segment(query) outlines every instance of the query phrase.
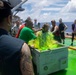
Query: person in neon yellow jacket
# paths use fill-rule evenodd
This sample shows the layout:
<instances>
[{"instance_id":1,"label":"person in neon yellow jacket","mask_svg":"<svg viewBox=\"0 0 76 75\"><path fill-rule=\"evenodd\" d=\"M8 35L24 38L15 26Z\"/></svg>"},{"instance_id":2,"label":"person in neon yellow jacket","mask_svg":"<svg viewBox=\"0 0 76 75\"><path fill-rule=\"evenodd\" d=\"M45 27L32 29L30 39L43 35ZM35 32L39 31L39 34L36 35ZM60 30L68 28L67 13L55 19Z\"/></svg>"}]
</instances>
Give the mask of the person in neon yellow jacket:
<instances>
[{"instance_id":1,"label":"person in neon yellow jacket","mask_svg":"<svg viewBox=\"0 0 76 75\"><path fill-rule=\"evenodd\" d=\"M47 50L50 49L57 48L58 46L57 41L54 40L54 36L53 35L49 30L49 23L48 25L47 23L43 25L42 30L43 31L39 31L36 33L37 37L36 39L29 42L29 45L34 45L34 48L36 48L41 51Z\"/></svg>"}]
</instances>

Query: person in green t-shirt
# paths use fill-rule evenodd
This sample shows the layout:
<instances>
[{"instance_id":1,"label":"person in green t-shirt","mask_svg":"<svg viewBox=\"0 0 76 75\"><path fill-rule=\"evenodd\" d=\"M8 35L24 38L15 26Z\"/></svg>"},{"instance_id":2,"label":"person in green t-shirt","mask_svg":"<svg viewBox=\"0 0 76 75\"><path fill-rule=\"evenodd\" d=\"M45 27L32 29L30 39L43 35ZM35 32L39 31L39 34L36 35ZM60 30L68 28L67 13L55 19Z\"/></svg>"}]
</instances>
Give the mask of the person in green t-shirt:
<instances>
[{"instance_id":1,"label":"person in green t-shirt","mask_svg":"<svg viewBox=\"0 0 76 75\"><path fill-rule=\"evenodd\" d=\"M26 22L26 26L22 29L20 33L19 38L23 40L27 43L31 40L36 38L36 34L35 36L33 29L32 31L33 25L33 24L32 20L28 20L28 19L24 22Z\"/></svg>"}]
</instances>

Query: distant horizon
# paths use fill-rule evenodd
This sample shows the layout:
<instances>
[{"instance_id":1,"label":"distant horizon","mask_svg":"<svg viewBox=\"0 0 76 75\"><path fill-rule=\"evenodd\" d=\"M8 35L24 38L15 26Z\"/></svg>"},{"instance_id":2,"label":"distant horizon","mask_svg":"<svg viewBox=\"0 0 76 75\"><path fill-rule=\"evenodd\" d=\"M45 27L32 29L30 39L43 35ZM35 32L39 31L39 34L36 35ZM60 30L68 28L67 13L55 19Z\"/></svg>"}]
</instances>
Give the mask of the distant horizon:
<instances>
[{"instance_id":1,"label":"distant horizon","mask_svg":"<svg viewBox=\"0 0 76 75\"><path fill-rule=\"evenodd\" d=\"M62 22L67 25L67 30L65 32L71 33L72 32L72 28L71 27L73 23L74 22ZM46 23L50 24L50 27L52 25L51 22L40 22L41 24L40 28L41 27L42 27L44 23ZM57 25L59 25L59 22L56 22Z\"/></svg>"}]
</instances>

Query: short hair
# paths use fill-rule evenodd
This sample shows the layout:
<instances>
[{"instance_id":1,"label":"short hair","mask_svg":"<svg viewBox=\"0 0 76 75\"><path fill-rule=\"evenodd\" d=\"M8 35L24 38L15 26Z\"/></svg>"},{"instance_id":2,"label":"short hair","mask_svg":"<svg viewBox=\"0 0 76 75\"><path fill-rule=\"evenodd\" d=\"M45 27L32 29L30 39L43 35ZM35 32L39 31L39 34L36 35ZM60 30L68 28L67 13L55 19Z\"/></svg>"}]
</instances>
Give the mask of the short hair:
<instances>
[{"instance_id":1,"label":"short hair","mask_svg":"<svg viewBox=\"0 0 76 75\"><path fill-rule=\"evenodd\" d=\"M52 20L51 23L56 23L56 21L54 20Z\"/></svg>"},{"instance_id":2,"label":"short hair","mask_svg":"<svg viewBox=\"0 0 76 75\"><path fill-rule=\"evenodd\" d=\"M27 17L26 21L25 19L25 23L30 22L28 21L32 21L32 19L30 17Z\"/></svg>"},{"instance_id":3,"label":"short hair","mask_svg":"<svg viewBox=\"0 0 76 75\"><path fill-rule=\"evenodd\" d=\"M60 18L59 21L62 21L62 18Z\"/></svg>"},{"instance_id":4,"label":"short hair","mask_svg":"<svg viewBox=\"0 0 76 75\"><path fill-rule=\"evenodd\" d=\"M43 28L49 27L49 24L47 23L45 23L42 28L45 29Z\"/></svg>"},{"instance_id":5,"label":"short hair","mask_svg":"<svg viewBox=\"0 0 76 75\"><path fill-rule=\"evenodd\" d=\"M26 26L33 24L32 20L27 18L25 21Z\"/></svg>"},{"instance_id":6,"label":"short hair","mask_svg":"<svg viewBox=\"0 0 76 75\"><path fill-rule=\"evenodd\" d=\"M34 19L34 21L37 21L37 19Z\"/></svg>"},{"instance_id":7,"label":"short hair","mask_svg":"<svg viewBox=\"0 0 76 75\"><path fill-rule=\"evenodd\" d=\"M25 23L31 22L31 20L27 19L26 18Z\"/></svg>"},{"instance_id":8,"label":"short hair","mask_svg":"<svg viewBox=\"0 0 76 75\"><path fill-rule=\"evenodd\" d=\"M7 1L2 1L0 0L0 22L2 22L4 18L5 18L12 14L11 10L12 8L11 4Z\"/></svg>"},{"instance_id":9,"label":"short hair","mask_svg":"<svg viewBox=\"0 0 76 75\"><path fill-rule=\"evenodd\" d=\"M40 25L40 22L38 22L38 25Z\"/></svg>"}]
</instances>

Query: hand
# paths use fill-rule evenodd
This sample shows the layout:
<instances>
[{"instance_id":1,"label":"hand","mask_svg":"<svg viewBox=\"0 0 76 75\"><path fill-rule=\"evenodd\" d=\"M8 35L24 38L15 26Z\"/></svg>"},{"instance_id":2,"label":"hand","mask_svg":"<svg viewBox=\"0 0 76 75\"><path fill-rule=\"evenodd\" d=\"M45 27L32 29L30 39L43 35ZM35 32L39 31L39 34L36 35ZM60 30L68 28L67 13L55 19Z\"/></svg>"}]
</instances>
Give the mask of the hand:
<instances>
[{"instance_id":1,"label":"hand","mask_svg":"<svg viewBox=\"0 0 76 75\"><path fill-rule=\"evenodd\" d=\"M61 31L61 33L63 32L65 31Z\"/></svg>"},{"instance_id":2,"label":"hand","mask_svg":"<svg viewBox=\"0 0 76 75\"><path fill-rule=\"evenodd\" d=\"M54 36L54 32L50 32L53 34Z\"/></svg>"},{"instance_id":3,"label":"hand","mask_svg":"<svg viewBox=\"0 0 76 75\"><path fill-rule=\"evenodd\" d=\"M39 29L42 30L42 28Z\"/></svg>"},{"instance_id":4,"label":"hand","mask_svg":"<svg viewBox=\"0 0 76 75\"><path fill-rule=\"evenodd\" d=\"M31 45L31 48L34 48L34 45Z\"/></svg>"},{"instance_id":5,"label":"hand","mask_svg":"<svg viewBox=\"0 0 76 75\"><path fill-rule=\"evenodd\" d=\"M76 34L76 32L74 32L72 33Z\"/></svg>"}]
</instances>

